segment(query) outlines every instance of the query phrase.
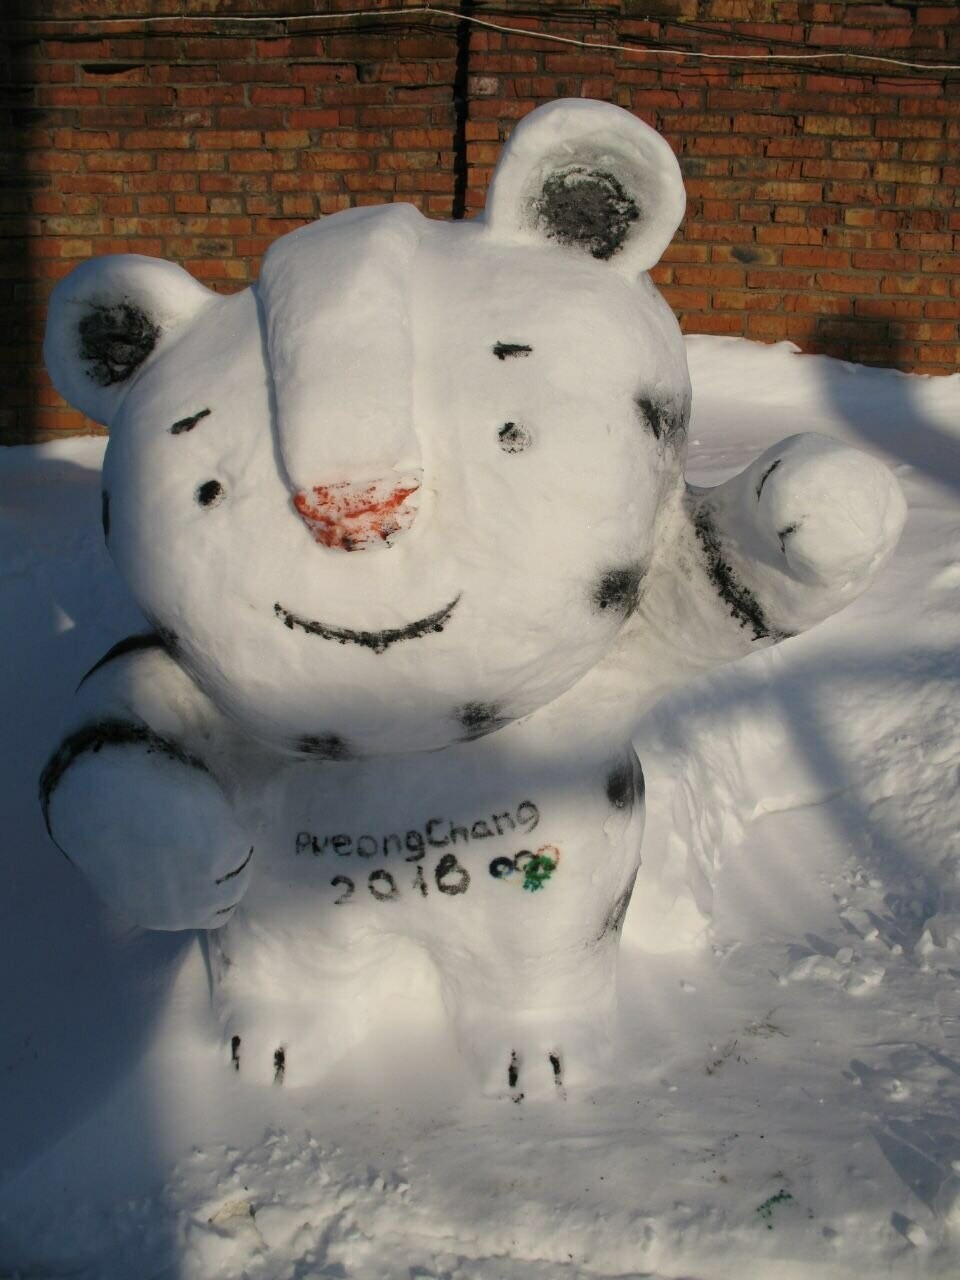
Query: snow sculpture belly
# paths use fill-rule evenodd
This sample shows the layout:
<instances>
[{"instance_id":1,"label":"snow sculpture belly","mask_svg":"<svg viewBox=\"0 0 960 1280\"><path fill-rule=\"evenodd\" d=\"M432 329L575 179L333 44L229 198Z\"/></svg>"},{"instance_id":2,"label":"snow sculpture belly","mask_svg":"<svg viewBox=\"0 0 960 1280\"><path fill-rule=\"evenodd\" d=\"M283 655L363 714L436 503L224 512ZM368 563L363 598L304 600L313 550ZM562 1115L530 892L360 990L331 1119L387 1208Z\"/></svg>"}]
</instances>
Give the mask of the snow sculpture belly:
<instances>
[{"instance_id":1,"label":"snow sculpture belly","mask_svg":"<svg viewBox=\"0 0 960 1280\"><path fill-rule=\"evenodd\" d=\"M315 1079L361 1030L365 976L401 938L433 963L461 1041L494 1091L556 1090L588 1075L610 1026L616 939L639 863L643 776L628 741L632 720L675 682L800 631L854 598L893 548L904 516L899 491L879 464L815 435L784 441L716 491L688 490L681 474L691 395L679 327L644 272L657 261L683 215L683 186L670 147L626 111L574 100L543 107L518 126L493 177L485 219L469 224L433 223L405 204L346 211L282 238L267 253L258 285L230 298L211 294L174 265L134 256L93 260L58 285L51 303L45 354L55 383L71 401L112 429L104 476L104 531L111 554L153 628L120 643L86 678L71 721L40 782L50 834L112 904L145 927L220 929L222 1027L236 1067L259 1078Z\"/></svg>"}]
</instances>

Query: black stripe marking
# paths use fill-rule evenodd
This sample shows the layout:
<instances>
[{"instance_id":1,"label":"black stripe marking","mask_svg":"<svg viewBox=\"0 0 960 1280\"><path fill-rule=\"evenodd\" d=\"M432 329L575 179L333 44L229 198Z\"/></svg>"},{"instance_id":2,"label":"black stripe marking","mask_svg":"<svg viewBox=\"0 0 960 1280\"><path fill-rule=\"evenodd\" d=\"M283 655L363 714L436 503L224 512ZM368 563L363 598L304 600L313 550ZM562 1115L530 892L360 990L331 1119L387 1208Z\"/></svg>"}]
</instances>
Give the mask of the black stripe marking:
<instances>
[{"instance_id":1,"label":"black stripe marking","mask_svg":"<svg viewBox=\"0 0 960 1280\"><path fill-rule=\"evenodd\" d=\"M104 746L120 746L131 745L144 747L148 753L158 752L183 765L208 773L207 766L198 758L190 754L178 744L155 733L144 725L122 720L106 719L83 726L63 741L47 762L41 774L39 787L41 807L48 832L53 839L49 819L49 806L54 791L66 772L79 756L87 752L98 753Z\"/></svg>"},{"instance_id":2,"label":"black stripe marking","mask_svg":"<svg viewBox=\"0 0 960 1280\"><path fill-rule=\"evenodd\" d=\"M312 735L301 738L295 749L301 754L327 760L341 761L354 759L355 755L349 744L341 736L334 733L328 733L320 735Z\"/></svg>"},{"instance_id":3,"label":"black stripe marking","mask_svg":"<svg viewBox=\"0 0 960 1280\"><path fill-rule=\"evenodd\" d=\"M110 662L131 652L156 648L166 648L166 643L159 633L151 632L127 637L119 641L88 670L77 686L78 690L93 674Z\"/></svg>"},{"instance_id":4,"label":"black stripe marking","mask_svg":"<svg viewBox=\"0 0 960 1280\"><path fill-rule=\"evenodd\" d=\"M754 639L770 638L780 641L790 638L792 634L774 628L767 622L761 604L753 592L739 581L731 565L725 560L720 536L711 516L702 506L694 515L694 526L697 537L705 554L707 572L719 595L729 607L731 614L743 628L752 628Z\"/></svg>"},{"instance_id":5,"label":"black stripe marking","mask_svg":"<svg viewBox=\"0 0 960 1280\"><path fill-rule=\"evenodd\" d=\"M110 495L108 491L104 489L101 496L101 519L104 538L105 542L109 538L110 526Z\"/></svg>"},{"instance_id":6,"label":"black stripe marking","mask_svg":"<svg viewBox=\"0 0 960 1280\"><path fill-rule=\"evenodd\" d=\"M301 617L288 611L276 602L274 606L275 615L290 629L296 628L325 639L334 640L341 644L351 643L371 649L375 654L381 654L394 644L404 640L419 638L432 632L441 632L462 596L458 595L450 604L425 618L398 628L376 632L360 631L332 626Z\"/></svg>"},{"instance_id":7,"label":"black stripe marking","mask_svg":"<svg viewBox=\"0 0 960 1280\"><path fill-rule=\"evenodd\" d=\"M502 361L510 357L523 357L532 353L532 347L525 344L518 344L497 342L492 349L493 354Z\"/></svg>"},{"instance_id":8,"label":"black stripe marking","mask_svg":"<svg viewBox=\"0 0 960 1280\"><path fill-rule=\"evenodd\" d=\"M193 429L200 420L210 415L211 411L208 407L191 416L186 417L177 421L169 428L170 434L176 435L187 432Z\"/></svg>"},{"instance_id":9,"label":"black stripe marking","mask_svg":"<svg viewBox=\"0 0 960 1280\"><path fill-rule=\"evenodd\" d=\"M251 846L248 855L238 867L215 880L215 884L219 885L238 875L243 871L250 861L254 852L254 847Z\"/></svg>"},{"instance_id":10,"label":"black stripe marking","mask_svg":"<svg viewBox=\"0 0 960 1280\"><path fill-rule=\"evenodd\" d=\"M782 551L786 555L786 539L792 534L798 531L800 524L795 522L778 531L777 537Z\"/></svg>"}]
</instances>

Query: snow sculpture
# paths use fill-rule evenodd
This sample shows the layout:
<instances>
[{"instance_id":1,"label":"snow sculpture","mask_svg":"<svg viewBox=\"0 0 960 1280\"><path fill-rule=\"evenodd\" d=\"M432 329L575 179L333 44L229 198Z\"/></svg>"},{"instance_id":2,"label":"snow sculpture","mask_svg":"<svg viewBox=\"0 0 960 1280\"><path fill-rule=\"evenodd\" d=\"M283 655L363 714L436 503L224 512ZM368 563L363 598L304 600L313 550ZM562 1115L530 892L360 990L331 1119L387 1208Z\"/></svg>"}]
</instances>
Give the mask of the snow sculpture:
<instances>
[{"instance_id":1,"label":"snow sculpture","mask_svg":"<svg viewBox=\"0 0 960 1280\"><path fill-rule=\"evenodd\" d=\"M564 100L538 109L516 128L493 177L486 216L474 223L438 224L404 203L342 212L279 239L267 253L258 285L221 298L172 264L130 255L88 261L56 287L45 349L54 383L73 404L112 429L103 478L103 528L112 557L153 628L119 643L85 676L71 724L41 777L43 807L52 837L108 902L148 929L216 929L223 1039L244 1077L311 1082L355 1041L411 945L431 962L461 1041L489 1089L531 1094L584 1078L599 1061L612 1019L616 943L640 863L644 779L629 736L637 715L674 684L808 628L858 596L895 545L905 516L900 490L880 463L814 434L789 438L717 489L688 489L681 474L691 394L679 326L648 277L685 211L681 174L668 144L626 112L602 103Z\"/></svg>"}]
</instances>

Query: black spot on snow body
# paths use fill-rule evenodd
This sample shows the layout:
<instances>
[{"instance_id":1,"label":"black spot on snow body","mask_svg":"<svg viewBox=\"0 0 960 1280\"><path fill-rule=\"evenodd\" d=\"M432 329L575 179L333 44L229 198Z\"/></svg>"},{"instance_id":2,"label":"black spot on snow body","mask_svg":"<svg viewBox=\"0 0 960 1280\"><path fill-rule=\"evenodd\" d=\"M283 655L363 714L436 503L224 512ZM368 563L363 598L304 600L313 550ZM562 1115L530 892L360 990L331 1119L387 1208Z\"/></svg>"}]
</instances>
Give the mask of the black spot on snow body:
<instances>
[{"instance_id":1,"label":"black spot on snow body","mask_svg":"<svg viewBox=\"0 0 960 1280\"><path fill-rule=\"evenodd\" d=\"M198 503L203 507L208 508L219 504L225 495L224 487L216 480L209 480L198 487L195 497Z\"/></svg>"},{"instance_id":2,"label":"black spot on snow body","mask_svg":"<svg viewBox=\"0 0 960 1280\"><path fill-rule=\"evenodd\" d=\"M156 648L167 648L162 636L156 632L149 632L126 637L115 644L90 668L82 678L77 687L79 689L93 674L112 661L131 652Z\"/></svg>"},{"instance_id":3,"label":"black spot on snow body","mask_svg":"<svg viewBox=\"0 0 960 1280\"><path fill-rule=\"evenodd\" d=\"M87 752L97 753L106 746L118 747L133 746L144 748L149 753L159 753L178 763L208 773L207 768L203 761L187 752L180 744L156 734L145 726L128 721L105 719L81 727L63 741L47 762L41 774L39 787L41 807L48 832L52 835L49 820L49 805L53 794L66 772L79 756Z\"/></svg>"},{"instance_id":4,"label":"black spot on snow body","mask_svg":"<svg viewBox=\"0 0 960 1280\"><path fill-rule=\"evenodd\" d=\"M520 1059L514 1050L511 1054L508 1066L508 1084L511 1089L516 1088L519 1078Z\"/></svg>"},{"instance_id":5,"label":"black spot on snow body","mask_svg":"<svg viewBox=\"0 0 960 1280\"><path fill-rule=\"evenodd\" d=\"M457 709L455 716L466 731L464 740L472 740L493 732L509 722L509 717L504 717L498 704L477 702L471 702Z\"/></svg>"},{"instance_id":6,"label":"black spot on snow body","mask_svg":"<svg viewBox=\"0 0 960 1280\"><path fill-rule=\"evenodd\" d=\"M231 1038L231 1062L235 1071L239 1071L240 1065L240 1048L242 1041L240 1035L234 1034Z\"/></svg>"},{"instance_id":7,"label":"black spot on snow body","mask_svg":"<svg viewBox=\"0 0 960 1280\"><path fill-rule=\"evenodd\" d=\"M382 654L392 645L401 641L423 637L431 632L442 632L460 599L460 595L442 609L424 618L399 628L374 632L360 631L328 625L314 620L303 618L285 609L277 602L274 606L274 613L288 629L299 629L316 636L343 644L351 643L370 649L377 654Z\"/></svg>"},{"instance_id":8,"label":"black spot on snow body","mask_svg":"<svg viewBox=\"0 0 960 1280\"><path fill-rule=\"evenodd\" d=\"M782 551L786 555L786 540L789 536L798 531L800 524L795 522L778 531L777 537Z\"/></svg>"},{"instance_id":9,"label":"black spot on snow body","mask_svg":"<svg viewBox=\"0 0 960 1280\"><path fill-rule=\"evenodd\" d=\"M582 247L596 259L607 260L620 250L628 235L631 225L639 219L640 211L636 203L613 174L579 165L572 165L552 173L546 180L536 206L537 219L547 235L563 244Z\"/></svg>"},{"instance_id":10,"label":"black spot on snow body","mask_svg":"<svg viewBox=\"0 0 960 1280\"><path fill-rule=\"evenodd\" d=\"M631 751L631 755L613 767L606 780L606 797L613 807L631 812L636 802L643 800L645 793L645 781L639 759Z\"/></svg>"},{"instance_id":11,"label":"black spot on snow body","mask_svg":"<svg viewBox=\"0 0 960 1280\"><path fill-rule=\"evenodd\" d=\"M210 415L211 411L208 407L191 416L186 417L177 421L169 428L170 434L176 435L187 432L193 429L200 420Z\"/></svg>"},{"instance_id":12,"label":"black spot on snow body","mask_svg":"<svg viewBox=\"0 0 960 1280\"><path fill-rule=\"evenodd\" d=\"M548 1054L548 1059L553 1073L554 1081L558 1094L565 1099L565 1092L563 1087L562 1064L559 1054L552 1052Z\"/></svg>"},{"instance_id":13,"label":"black spot on snow body","mask_svg":"<svg viewBox=\"0 0 960 1280\"><path fill-rule=\"evenodd\" d=\"M634 399L634 403L646 427L651 430L656 439L666 438L671 441L674 436L685 431L689 414L689 405L685 403L666 403L654 400L639 393Z\"/></svg>"},{"instance_id":14,"label":"black spot on snow body","mask_svg":"<svg viewBox=\"0 0 960 1280\"><path fill-rule=\"evenodd\" d=\"M274 1083L279 1084L283 1083L285 1074L286 1060L285 1049L281 1046L276 1049L273 1056L274 1068Z\"/></svg>"},{"instance_id":15,"label":"black spot on snow body","mask_svg":"<svg viewBox=\"0 0 960 1280\"><path fill-rule=\"evenodd\" d=\"M770 475L781 465L783 459L776 459L763 473L756 489L756 496L759 499L765 484Z\"/></svg>"},{"instance_id":16,"label":"black spot on snow body","mask_svg":"<svg viewBox=\"0 0 960 1280\"><path fill-rule=\"evenodd\" d=\"M103 490L101 497L101 518L104 540L107 541L109 537L110 527L110 495L107 490Z\"/></svg>"},{"instance_id":17,"label":"black spot on snow body","mask_svg":"<svg viewBox=\"0 0 960 1280\"><path fill-rule=\"evenodd\" d=\"M644 574L644 570L639 564L608 570L593 589L592 598L595 608L600 611L608 611L627 618L636 610L640 599L640 589Z\"/></svg>"},{"instance_id":18,"label":"black spot on snow body","mask_svg":"<svg viewBox=\"0 0 960 1280\"><path fill-rule=\"evenodd\" d=\"M346 741L341 736L332 733L313 736L306 736L300 739L297 747L298 753L319 759L331 761L342 761L355 759L354 753Z\"/></svg>"},{"instance_id":19,"label":"black spot on snow body","mask_svg":"<svg viewBox=\"0 0 960 1280\"><path fill-rule=\"evenodd\" d=\"M532 353L532 347L528 345L497 342L492 349L493 353L498 359L502 361L510 357L523 357Z\"/></svg>"},{"instance_id":20,"label":"black spot on snow body","mask_svg":"<svg viewBox=\"0 0 960 1280\"><path fill-rule=\"evenodd\" d=\"M705 555L707 572L717 592L729 607L730 613L742 627L752 629L754 639L770 638L779 641L789 638L792 633L780 631L770 626L766 620L761 604L752 591L739 581L735 572L724 556L720 535L708 511L702 506L694 515L694 526L696 534Z\"/></svg>"},{"instance_id":21,"label":"black spot on snow body","mask_svg":"<svg viewBox=\"0 0 960 1280\"><path fill-rule=\"evenodd\" d=\"M520 424L508 422L498 431L498 439L501 449L508 453L520 453L529 447L533 443L531 434L527 428Z\"/></svg>"},{"instance_id":22,"label":"black spot on snow body","mask_svg":"<svg viewBox=\"0 0 960 1280\"><path fill-rule=\"evenodd\" d=\"M94 305L79 322L78 327L80 359L87 364L90 378L103 388L125 381L148 358L160 335L160 329L140 308L128 303L119 303L112 306Z\"/></svg>"}]
</instances>

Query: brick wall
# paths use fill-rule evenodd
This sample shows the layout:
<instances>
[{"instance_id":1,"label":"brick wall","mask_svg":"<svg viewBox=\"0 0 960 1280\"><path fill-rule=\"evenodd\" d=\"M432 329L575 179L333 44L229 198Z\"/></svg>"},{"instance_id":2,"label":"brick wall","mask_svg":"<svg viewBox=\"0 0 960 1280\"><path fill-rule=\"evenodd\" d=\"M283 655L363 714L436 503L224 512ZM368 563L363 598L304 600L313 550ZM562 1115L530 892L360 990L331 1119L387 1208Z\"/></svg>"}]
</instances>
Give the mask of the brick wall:
<instances>
[{"instance_id":1,"label":"brick wall","mask_svg":"<svg viewBox=\"0 0 960 1280\"><path fill-rule=\"evenodd\" d=\"M806 350L937 374L960 367L960 73L883 66L858 60L803 61L810 53L861 53L956 65L960 59L960 3L803 3L797 0L624 0L603 4L503 3L463 0L449 8L518 29L508 34L437 15L390 16L381 0L336 0L307 22L282 20L309 7L282 0L49 0L37 22L35 4L20 0L5 20L4 172L0 177L0 215L4 228L0 297L4 321L0 439L13 443L91 429L48 385L39 357L46 296L57 279L90 255L131 251L171 258L217 290L237 289L253 279L268 242L308 220L358 204L406 199L435 217L468 216L482 207L488 174L513 123L539 103L558 96L589 96L620 103L664 133L681 160L689 196L687 219L655 275L688 332L735 334L766 340L790 338ZM650 54L643 47L741 55L773 54L775 61L711 61ZM192 15L173 22L144 23L143 12ZM628 49L586 48L550 41L549 35ZM250 24L229 19L253 12L269 20ZM361 18L337 19L337 10L365 10Z\"/></svg>"}]
</instances>

